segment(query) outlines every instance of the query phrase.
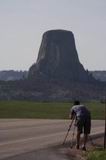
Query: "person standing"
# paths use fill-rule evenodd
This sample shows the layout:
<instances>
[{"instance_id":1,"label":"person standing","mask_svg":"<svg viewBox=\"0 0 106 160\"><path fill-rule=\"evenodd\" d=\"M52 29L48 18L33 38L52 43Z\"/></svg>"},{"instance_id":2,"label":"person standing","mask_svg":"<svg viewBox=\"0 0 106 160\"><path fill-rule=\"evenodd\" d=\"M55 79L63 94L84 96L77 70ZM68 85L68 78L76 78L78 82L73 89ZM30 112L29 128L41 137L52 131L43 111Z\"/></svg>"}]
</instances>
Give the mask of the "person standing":
<instances>
[{"instance_id":1,"label":"person standing","mask_svg":"<svg viewBox=\"0 0 106 160\"><path fill-rule=\"evenodd\" d=\"M77 138L76 144L76 148L79 149L80 147L80 137L83 132L84 134L83 141L82 150L85 150L86 152L86 142L87 144L88 135L90 134L91 126L91 115L89 110L82 104L79 103L81 102L77 100L73 102L75 103L74 104L70 111L69 119L70 117L72 120L75 119L75 124L77 128L77 135L76 140Z\"/></svg>"}]
</instances>

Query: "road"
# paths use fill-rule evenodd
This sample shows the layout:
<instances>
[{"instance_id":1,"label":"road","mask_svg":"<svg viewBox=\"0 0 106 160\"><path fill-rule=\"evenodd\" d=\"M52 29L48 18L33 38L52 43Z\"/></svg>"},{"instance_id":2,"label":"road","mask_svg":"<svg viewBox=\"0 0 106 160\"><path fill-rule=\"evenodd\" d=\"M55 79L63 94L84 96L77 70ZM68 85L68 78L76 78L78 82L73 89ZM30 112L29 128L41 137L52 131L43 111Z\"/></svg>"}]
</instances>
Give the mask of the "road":
<instances>
[{"instance_id":1,"label":"road","mask_svg":"<svg viewBox=\"0 0 106 160\"><path fill-rule=\"evenodd\" d=\"M30 152L51 146L53 145L60 144L62 143L65 136L70 123L70 121L68 120L47 120L29 119L0 119L0 159L1 159L16 155L19 155L23 153ZM99 120L95 121L92 121L92 133L101 132L105 131L104 130L104 121L100 121ZM71 132L67 139L68 141L71 137L72 133Z\"/></svg>"}]
</instances>

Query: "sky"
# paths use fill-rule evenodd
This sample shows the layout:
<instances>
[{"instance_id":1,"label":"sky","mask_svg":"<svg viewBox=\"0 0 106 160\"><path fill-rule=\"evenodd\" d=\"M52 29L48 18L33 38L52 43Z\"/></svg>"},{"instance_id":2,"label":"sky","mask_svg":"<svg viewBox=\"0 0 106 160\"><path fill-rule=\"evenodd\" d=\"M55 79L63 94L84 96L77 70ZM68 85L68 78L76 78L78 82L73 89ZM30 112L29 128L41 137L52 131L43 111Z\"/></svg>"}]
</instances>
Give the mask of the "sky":
<instances>
[{"instance_id":1,"label":"sky","mask_svg":"<svg viewBox=\"0 0 106 160\"><path fill-rule=\"evenodd\" d=\"M29 70L30 66L35 63L37 58L39 49L41 42L42 36L45 31L55 29L63 29L71 31L74 33L76 46L78 53L79 58L81 63L83 64L85 69L92 70L106 70L106 0L0 0L0 70Z\"/></svg>"}]
</instances>

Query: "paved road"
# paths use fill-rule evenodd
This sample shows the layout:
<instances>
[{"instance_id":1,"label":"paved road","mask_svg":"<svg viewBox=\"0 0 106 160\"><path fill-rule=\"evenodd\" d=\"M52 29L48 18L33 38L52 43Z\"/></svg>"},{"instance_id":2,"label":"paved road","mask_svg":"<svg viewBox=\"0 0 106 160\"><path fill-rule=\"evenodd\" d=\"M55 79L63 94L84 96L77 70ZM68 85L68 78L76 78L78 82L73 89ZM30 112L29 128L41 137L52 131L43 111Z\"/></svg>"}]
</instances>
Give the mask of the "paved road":
<instances>
[{"instance_id":1,"label":"paved road","mask_svg":"<svg viewBox=\"0 0 106 160\"><path fill-rule=\"evenodd\" d=\"M36 150L36 151L42 148L46 148L47 147L59 143L57 144L61 144L62 143L67 130L69 126L70 122L69 120L48 120L22 119L0 119L0 159L1 159L12 156L21 154L22 153L31 152ZM105 131L104 130L104 121L92 121L92 133L101 132ZM70 137L69 135L68 140L70 139L72 134L70 132Z\"/></svg>"}]
</instances>

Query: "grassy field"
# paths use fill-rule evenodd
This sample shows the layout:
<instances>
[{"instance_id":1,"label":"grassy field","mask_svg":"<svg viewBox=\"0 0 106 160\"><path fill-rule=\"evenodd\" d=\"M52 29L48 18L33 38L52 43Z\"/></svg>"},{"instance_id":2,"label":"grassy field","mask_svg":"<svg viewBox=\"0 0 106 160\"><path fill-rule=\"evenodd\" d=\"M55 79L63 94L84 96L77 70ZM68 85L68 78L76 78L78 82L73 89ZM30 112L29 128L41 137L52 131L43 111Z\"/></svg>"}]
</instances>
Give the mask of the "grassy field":
<instances>
[{"instance_id":1,"label":"grassy field","mask_svg":"<svg viewBox=\"0 0 106 160\"><path fill-rule=\"evenodd\" d=\"M104 150L105 151L102 150L100 151L93 151L88 154L88 156L87 160L106 160L106 151Z\"/></svg>"},{"instance_id":2,"label":"grassy field","mask_svg":"<svg viewBox=\"0 0 106 160\"><path fill-rule=\"evenodd\" d=\"M0 118L42 118L59 119L68 119L69 112L72 105L72 103L48 102L49 103L43 102L39 103L35 102L19 101L0 101ZM104 104L102 104L99 102L89 102L84 104L89 108L90 112L91 110L92 119L104 119Z\"/></svg>"}]
</instances>

